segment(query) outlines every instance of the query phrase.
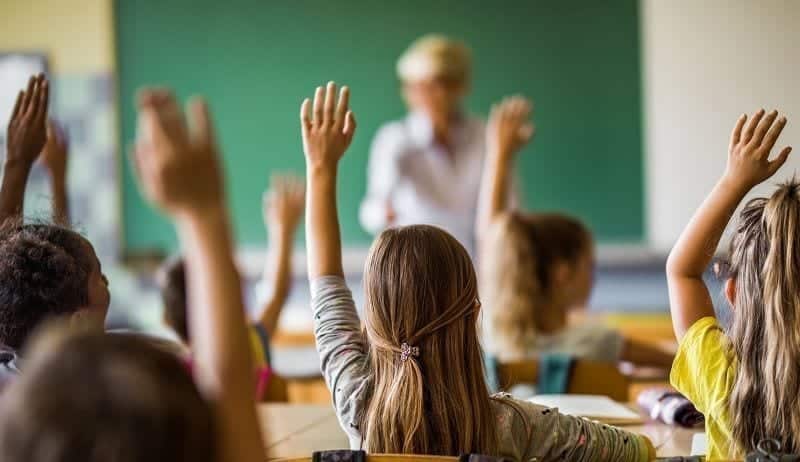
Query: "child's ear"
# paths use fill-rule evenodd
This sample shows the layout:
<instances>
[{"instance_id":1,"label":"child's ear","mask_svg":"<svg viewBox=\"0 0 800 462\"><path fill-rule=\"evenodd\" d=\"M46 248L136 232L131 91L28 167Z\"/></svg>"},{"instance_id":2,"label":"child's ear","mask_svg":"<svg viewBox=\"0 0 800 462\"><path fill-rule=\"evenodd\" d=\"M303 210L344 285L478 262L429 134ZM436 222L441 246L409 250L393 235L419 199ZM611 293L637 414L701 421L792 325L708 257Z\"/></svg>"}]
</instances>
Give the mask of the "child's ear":
<instances>
[{"instance_id":1,"label":"child's ear","mask_svg":"<svg viewBox=\"0 0 800 462\"><path fill-rule=\"evenodd\" d=\"M730 307L734 310L734 302L736 294L736 283L734 278L728 278L725 282L724 290L726 298Z\"/></svg>"},{"instance_id":2,"label":"child's ear","mask_svg":"<svg viewBox=\"0 0 800 462\"><path fill-rule=\"evenodd\" d=\"M102 322L99 320L99 316L97 314L93 313L91 309L86 308L82 308L77 310L70 315L70 325L80 328L92 327L93 328L98 325L102 326Z\"/></svg>"},{"instance_id":3,"label":"child's ear","mask_svg":"<svg viewBox=\"0 0 800 462\"><path fill-rule=\"evenodd\" d=\"M557 262L553 265L552 274L552 281L554 286L561 287L570 282L572 276L573 268L567 261L562 260Z\"/></svg>"}]
</instances>

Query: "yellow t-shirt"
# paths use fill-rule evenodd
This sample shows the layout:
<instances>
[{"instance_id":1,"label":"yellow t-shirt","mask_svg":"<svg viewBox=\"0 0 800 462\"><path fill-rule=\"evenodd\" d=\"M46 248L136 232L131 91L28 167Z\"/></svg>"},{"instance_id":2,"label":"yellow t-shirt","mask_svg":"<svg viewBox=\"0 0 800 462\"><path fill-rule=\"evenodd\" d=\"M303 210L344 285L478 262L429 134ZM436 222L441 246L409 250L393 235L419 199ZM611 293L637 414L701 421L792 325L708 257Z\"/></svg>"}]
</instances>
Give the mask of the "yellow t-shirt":
<instances>
[{"instance_id":1,"label":"yellow t-shirt","mask_svg":"<svg viewBox=\"0 0 800 462\"><path fill-rule=\"evenodd\" d=\"M743 457L736 450L732 442L730 420L728 410L728 398L734 385L736 360L729 347L724 333L714 317L705 317L695 322L682 338L670 375L671 384L694 404L697 409L705 415L705 423L708 442L707 460L717 460Z\"/></svg>"}]
</instances>

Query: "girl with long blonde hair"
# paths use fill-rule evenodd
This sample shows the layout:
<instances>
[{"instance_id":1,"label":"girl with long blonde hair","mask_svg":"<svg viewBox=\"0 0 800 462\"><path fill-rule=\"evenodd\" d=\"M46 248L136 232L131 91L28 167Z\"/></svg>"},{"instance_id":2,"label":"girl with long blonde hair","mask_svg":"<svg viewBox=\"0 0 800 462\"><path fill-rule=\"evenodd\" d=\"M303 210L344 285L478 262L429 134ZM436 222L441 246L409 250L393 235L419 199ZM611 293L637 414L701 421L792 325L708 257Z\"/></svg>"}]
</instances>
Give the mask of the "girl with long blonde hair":
<instances>
[{"instance_id":1,"label":"girl with long blonde hair","mask_svg":"<svg viewBox=\"0 0 800 462\"><path fill-rule=\"evenodd\" d=\"M655 453L646 437L564 415L552 410L501 395L490 397L486 385L476 327L480 309L475 272L466 249L449 234L436 227L421 225L386 230L377 238L370 251L365 268L365 326L363 332L352 296L343 277L340 234L336 203L337 166L353 136L356 122L348 108L349 91L345 86L337 97L337 87L331 82L326 88L318 87L313 102L305 100L300 111L307 170L307 248L317 346L321 356L323 374L330 389L337 415L354 448L363 448L371 452L455 455L474 453L508 457L513 460L632 461L649 460Z\"/></svg>"},{"instance_id":2,"label":"girl with long blonde hair","mask_svg":"<svg viewBox=\"0 0 800 462\"><path fill-rule=\"evenodd\" d=\"M708 290L702 279L724 230L738 205L753 187L770 178L786 161L791 148L785 148L772 160L770 153L786 123L785 117L778 118L777 110L765 115L761 109L748 120L744 114L737 122L731 138L726 171L687 226L670 255L667 266L673 324L680 346L671 375L671 383L690 399L706 417L706 428L709 439L709 460L740 458L766 439L778 440L785 452L800 453L800 408L796 405L800 387L800 187L794 180L779 186L771 197L751 200L742 211L730 247L730 269L725 285L725 295L733 310L733 321L726 333L717 322Z\"/></svg>"}]
</instances>

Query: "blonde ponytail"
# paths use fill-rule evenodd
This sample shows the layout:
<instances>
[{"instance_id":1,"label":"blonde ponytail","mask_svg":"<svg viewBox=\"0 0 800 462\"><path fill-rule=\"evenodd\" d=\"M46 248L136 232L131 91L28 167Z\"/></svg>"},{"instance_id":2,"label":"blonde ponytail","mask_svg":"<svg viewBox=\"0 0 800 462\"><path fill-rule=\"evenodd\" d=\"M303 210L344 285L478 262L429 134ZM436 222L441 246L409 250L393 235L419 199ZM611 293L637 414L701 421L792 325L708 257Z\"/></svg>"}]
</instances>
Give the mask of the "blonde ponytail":
<instances>
[{"instance_id":1,"label":"blonde ponytail","mask_svg":"<svg viewBox=\"0 0 800 462\"><path fill-rule=\"evenodd\" d=\"M741 214L740 225L732 242L732 275L736 282L736 294L734 302L734 320L729 333L731 344L738 360L737 373L729 403L733 437L740 452L752 451L761 439L772 438L781 442L785 452L800 452L800 409L796 404L800 389L800 197L798 184L794 180L779 187L769 199L757 199L750 202Z\"/></svg>"}]
</instances>

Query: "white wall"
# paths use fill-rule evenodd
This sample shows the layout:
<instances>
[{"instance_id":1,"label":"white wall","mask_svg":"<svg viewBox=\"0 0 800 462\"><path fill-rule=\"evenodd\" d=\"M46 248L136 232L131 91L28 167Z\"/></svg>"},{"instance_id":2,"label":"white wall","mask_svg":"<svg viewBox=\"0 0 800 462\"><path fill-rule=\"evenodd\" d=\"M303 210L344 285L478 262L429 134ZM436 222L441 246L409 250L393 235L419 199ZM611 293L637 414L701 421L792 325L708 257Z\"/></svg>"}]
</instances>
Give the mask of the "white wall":
<instances>
[{"instance_id":1,"label":"white wall","mask_svg":"<svg viewBox=\"0 0 800 462\"><path fill-rule=\"evenodd\" d=\"M659 251L668 251L691 216L724 169L730 132L737 117L744 112L750 113L761 107L782 111L790 119L776 149L789 144L797 150L776 177L789 178L800 168L800 0L641 0L645 163L647 233L652 247ZM753 191L762 196L773 188L767 183Z\"/></svg>"}]
</instances>

